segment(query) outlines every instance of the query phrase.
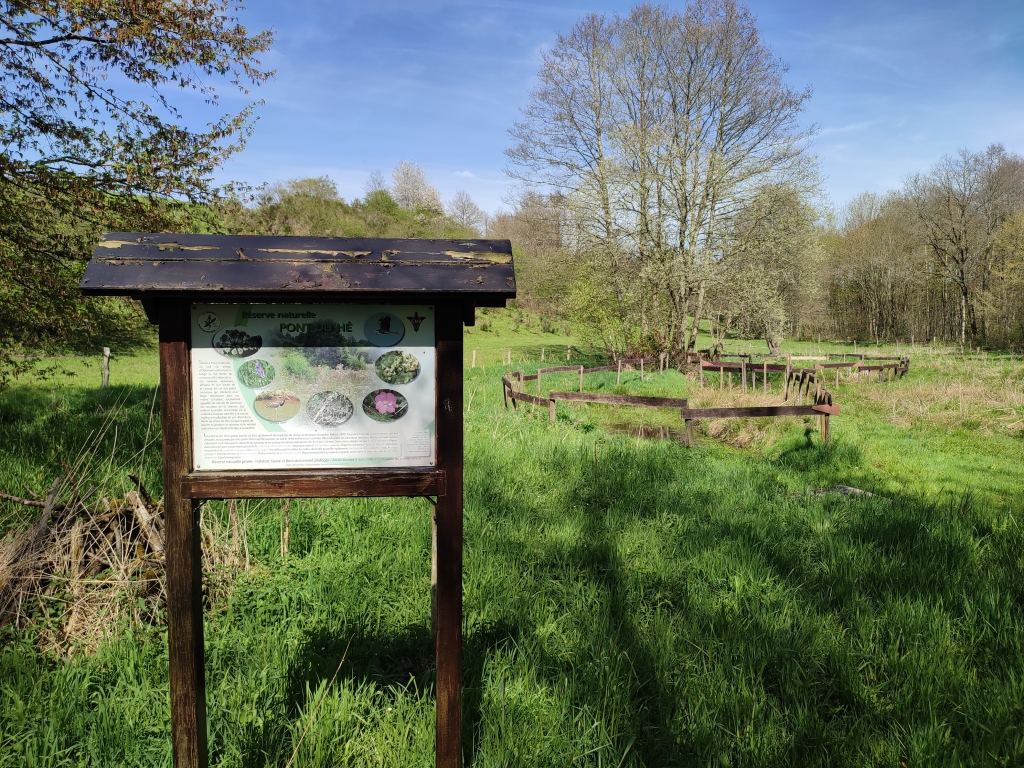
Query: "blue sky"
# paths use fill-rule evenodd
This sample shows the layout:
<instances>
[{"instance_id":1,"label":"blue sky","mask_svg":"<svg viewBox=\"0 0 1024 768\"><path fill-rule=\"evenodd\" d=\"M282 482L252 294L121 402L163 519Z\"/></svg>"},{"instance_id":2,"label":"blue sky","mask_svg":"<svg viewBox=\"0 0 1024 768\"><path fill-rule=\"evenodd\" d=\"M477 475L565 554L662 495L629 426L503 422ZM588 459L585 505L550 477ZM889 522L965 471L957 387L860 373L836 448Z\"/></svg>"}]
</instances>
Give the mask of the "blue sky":
<instances>
[{"instance_id":1,"label":"blue sky","mask_svg":"<svg viewBox=\"0 0 1024 768\"><path fill-rule=\"evenodd\" d=\"M327 174L346 198L361 196L366 177L376 168L386 173L404 158L420 163L446 199L464 188L488 211L500 209L511 183L503 173L509 128L526 100L538 68L539 53L586 12L627 13L632 3L597 0L568 3L495 0L488 2L343 2L259 0L249 3L241 18L249 28L274 28L277 41L263 62L278 75L256 93L266 101L249 147L224 166L218 179L256 183ZM811 149L819 158L826 191L836 208L862 190L882 191L899 186L904 175L924 169L959 146L980 149L996 141L1024 155L1024 0L815 2L811 0L750 0L764 40L790 66L789 83L814 88L804 119L821 127ZM243 103L232 96L222 103L230 109Z\"/></svg>"}]
</instances>

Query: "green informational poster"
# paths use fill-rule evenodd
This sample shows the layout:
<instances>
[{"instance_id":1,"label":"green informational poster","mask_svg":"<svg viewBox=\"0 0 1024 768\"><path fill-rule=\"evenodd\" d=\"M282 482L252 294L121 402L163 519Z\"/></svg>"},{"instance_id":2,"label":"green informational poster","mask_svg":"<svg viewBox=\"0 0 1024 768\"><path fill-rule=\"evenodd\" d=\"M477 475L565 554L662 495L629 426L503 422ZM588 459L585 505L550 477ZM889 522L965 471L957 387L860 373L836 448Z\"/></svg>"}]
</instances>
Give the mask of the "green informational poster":
<instances>
[{"instance_id":1,"label":"green informational poster","mask_svg":"<svg viewBox=\"0 0 1024 768\"><path fill-rule=\"evenodd\" d=\"M191 380L195 470L205 470L391 466L427 467L435 463L435 353L434 308L430 306L338 305L229 305L197 304L192 307Z\"/></svg>"}]
</instances>

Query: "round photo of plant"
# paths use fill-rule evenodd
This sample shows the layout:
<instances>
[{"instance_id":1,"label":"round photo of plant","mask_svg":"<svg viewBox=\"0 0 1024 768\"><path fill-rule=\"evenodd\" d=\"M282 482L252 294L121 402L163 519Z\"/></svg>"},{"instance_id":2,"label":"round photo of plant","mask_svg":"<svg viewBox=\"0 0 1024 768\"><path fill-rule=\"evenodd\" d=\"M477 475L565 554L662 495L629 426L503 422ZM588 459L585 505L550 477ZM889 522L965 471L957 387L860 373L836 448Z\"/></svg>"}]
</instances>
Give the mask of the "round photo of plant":
<instances>
[{"instance_id":1,"label":"round photo of plant","mask_svg":"<svg viewBox=\"0 0 1024 768\"><path fill-rule=\"evenodd\" d=\"M252 389L259 389L270 385L274 380L276 373L274 366L265 360L258 359L247 361L240 366L237 375L240 382L244 385Z\"/></svg>"},{"instance_id":2,"label":"round photo of plant","mask_svg":"<svg viewBox=\"0 0 1024 768\"><path fill-rule=\"evenodd\" d=\"M378 377L388 383L395 385L407 384L416 379L420 371L420 364L414 355L397 350L393 350L382 355L375 361L375 367Z\"/></svg>"},{"instance_id":3,"label":"round photo of plant","mask_svg":"<svg viewBox=\"0 0 1024 768\"><path fill-rule=\"evenodd\" d=\"M306 407L306 413L315 424L326 427L334 427L345 423L353 414L354 408L350 399L340 392L324 391L316 394L309 398Z\"/></svg>"},{"instance_id":4,"label":"round photo of plant","mask_svg":"<svg viewBox=\"0 0 1024 768\"><path fill-rule=\"evenodd\" d=\"M257 414L265 420L273 422L284 422L294 417L299 411L301 407L301 402L299 397L293 393L286 390L277 389L262 392L256 397L254 405Z\"/></svg>"},{"instance_id":5,"label":"round photo of plant","mask_svg":"<svg viewBox=\"0 0 1024 768\"><path fill-rule=\"evenodd\" d=\"M379 422L390 422L398 419L405 415L408 410L408 400L400 393L387 389L380 389L369 393L362 402L363 409L367 416Z\"/></svg>"}]
</instances>

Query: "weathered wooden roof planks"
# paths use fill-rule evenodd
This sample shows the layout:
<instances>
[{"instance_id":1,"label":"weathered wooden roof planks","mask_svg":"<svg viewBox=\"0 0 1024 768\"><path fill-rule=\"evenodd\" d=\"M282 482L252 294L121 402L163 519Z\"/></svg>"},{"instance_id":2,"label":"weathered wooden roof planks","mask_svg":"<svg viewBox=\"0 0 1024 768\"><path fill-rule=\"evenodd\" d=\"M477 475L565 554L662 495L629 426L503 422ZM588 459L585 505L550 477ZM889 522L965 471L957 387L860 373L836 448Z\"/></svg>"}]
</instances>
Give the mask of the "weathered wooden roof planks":
<instances>
[{"instance_id":1,"label":"weathered wooden roof planks","mask_svg":"<svg viewBox=\"0 0 1024 768\"><path fill-rule=\"evenodd\" d=\"M107 233L102 237L80 283L83 293L95 295L125 295L142 298L189 294L208 294L210 299L228 299L256 294L315 294L322 300L329 293L371 297L382 294L415 296L430 294L460 294L460 298L477 306L504 306L505 300L516 296L511 244L506 240L476 240L321 238L285 236L201 235L134 233Z\"/></svg>"}]
</instances>

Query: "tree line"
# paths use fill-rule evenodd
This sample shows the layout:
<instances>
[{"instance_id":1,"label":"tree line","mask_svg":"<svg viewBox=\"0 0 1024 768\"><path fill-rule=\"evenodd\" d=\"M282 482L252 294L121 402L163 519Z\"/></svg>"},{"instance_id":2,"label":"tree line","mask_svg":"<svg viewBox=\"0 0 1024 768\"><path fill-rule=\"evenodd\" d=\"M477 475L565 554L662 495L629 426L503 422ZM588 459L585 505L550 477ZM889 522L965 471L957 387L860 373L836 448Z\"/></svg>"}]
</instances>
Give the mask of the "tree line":
<instances>
[{"instance_id":1,"label":"tree line","mask_svg":"<svg viewBox=\"0 0 1024 768\"><path fill-rule=\"evenodd\" d=\"M401 162L389 176L373 173L361 199L344 200L328 177L301 179L250 189L215 189L212 171L245 146L258 101L195 130L186 127L172 100L175 93L200 92L215 110L221 88L247 90L271 78L258 59L272 43L270 32L246 30L237 16L242 6L215 0L88 5L57 0L49 4L7 3L0 14L0 387L44 353L143 343L151 332L138 308L128 300L81 298L77 282L101 231L164 231L372 237L507 237L514 242L521 304L570 321L576 332L610 352L666 352L681 360L696 348L698 328L721 350L730 336L760 337L775 351L787 335L869 340L937 340L992 347L1024 345L1024 159L1000 146L955 152L887 194L863 194L834 216L823 199L811 146L814 132L799 121L811 91L787 83L787 66L762 42L753 14L737 0L692 0L681 10L643 3L622 16L585 15L542 54L536 85L511 132L508 172L518 185L512 210L487 216L464 191L445 203L419 166Z\"/></svg>"},{"instance_id":2,"label":"tree line","mask_svg":"<svg viewBox=\"0 0 1024 768\"><path fill-rule=\"evenodd\" d=\"M494 218L490 230L517 243L521 301L568 317L593 341L613 353L669 353L679 359L696 348L698 327L711 332L713 348L722 349L728 336L759 337L776 353L785 336L873 340L943 340L968 345L1004 347L1024 342L1024 160L997 144L982 151L963 150L908 178L902 188L883 195L861 194L836 217L822 196L814 159L807 151L813 134L797 121L811 90L788 86L785 65L761 41L751 12L735 0L692 0L682 12L645 3L624 16L586 15L543 55L536 88L511 131L509 174L523 185L514 211Z\"/></svg>"},{"instance_id":3,"label":"tree line","mask_svg":"<svg viewBox=\"0 0 1024 768\"><path fill-rule=\"evenodd\" d=\"M939 342L994 349L1024 349L1024 159L997 144L980 151L963 149L936 162L930 169L908 176L901 188L884 193L862 192L836 213L791 191L772 189L755 197L738 218L746 233L741 249L716 259L706 297L706 327L719 351L729 337L764 338L770 347L784 337L871 342ZM520 197L513 211L492 217L488 233L514 241L520 305L573 320L577 332L615 355L664 351L661 335L649 332L637 319L640 310L623 306L592 268L594 257L576 237L575 211L564 194L527 192ZM630 290L651 292L657 288L638 280Z\"/></svg>"}]
</instances>

